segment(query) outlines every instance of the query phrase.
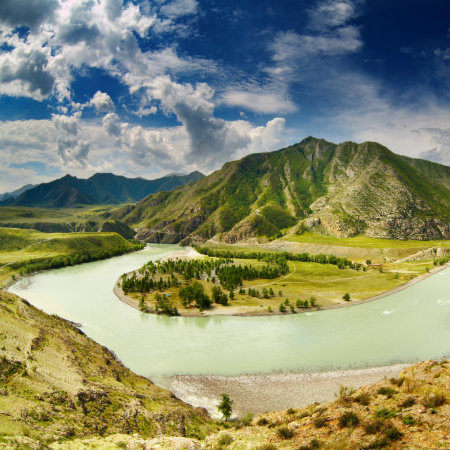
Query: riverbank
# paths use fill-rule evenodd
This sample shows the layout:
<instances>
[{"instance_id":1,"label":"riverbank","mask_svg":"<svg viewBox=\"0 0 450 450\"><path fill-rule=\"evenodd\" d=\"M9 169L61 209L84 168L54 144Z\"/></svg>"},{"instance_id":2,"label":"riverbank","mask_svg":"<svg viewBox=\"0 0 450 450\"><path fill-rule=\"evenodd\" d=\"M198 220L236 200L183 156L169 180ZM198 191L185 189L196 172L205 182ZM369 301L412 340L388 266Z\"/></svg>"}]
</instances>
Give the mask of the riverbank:
<instances>
[{"instance_id":1,"label":"riverbank","mask_svg":"<svg viewBox=\"0 0 450 450\"><path fill-rule=\"evenodd\" d=\"M163 380L158 383L172 392L181 400L193 406L205 408L212 417L220 418L216 407L220 401L222 393L227 393L233 401L233 412L238 417L243 417L248 413L259 414L273 410L281 410L291 408L300 408L316 402L333 401L342 385L356 389L364 385L374 383L386 378L397 377L402 370L408 366L407 364L396 364L398 365L371 368L313 373L297 373L249 375L227 377L223 376L208 376L176 375Z\"/></svg>"},{"instance_id":2,"label":"riverbank","mask_svg":"<svg viewBox=\"0 0 450 450\"><path fill-rule=\"evenodd\" d=\"M186 317L238 316L242 317L261 316L286 315L291 314L287 306L288 312L280 312L278 308L272 308L270 312L261 305L248 305L236 304L236 301L232 301L226 306L214 304L208 309L203 311L194 308L188 309L178 308L179 316ZM299 314L307 312L313 312L341 308L358 305L380 299L387 296L392 295L409 287L450 266L450 262L441 266L436 267L421 275L415 277L400 285L365 299L346 301L337 298L336 303L306 308L308 309L297 308L295 312ZM194 259L204 257L192 247L186 247L163 259L163 261L171 259ZM121 278L119 278L114 285L113 292L119 300L136 309L139 310L139 301L125 294L120 287L120 282ZM136 271L130 271L125 275L130 276ZM260 286L271 286L270 282Z\"/></svg>"}]
</instances>

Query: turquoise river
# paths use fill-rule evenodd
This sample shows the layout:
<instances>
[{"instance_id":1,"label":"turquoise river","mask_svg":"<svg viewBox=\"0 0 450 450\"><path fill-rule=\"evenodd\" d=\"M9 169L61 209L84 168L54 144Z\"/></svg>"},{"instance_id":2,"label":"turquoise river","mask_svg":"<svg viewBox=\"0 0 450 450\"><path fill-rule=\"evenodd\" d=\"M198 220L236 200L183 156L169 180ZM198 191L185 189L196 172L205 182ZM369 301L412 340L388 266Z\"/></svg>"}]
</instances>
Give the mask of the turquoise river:
<instances>
[{"instance_id":1,"label":"turquoise river","mask_svg":"<svg viewBox=\"0 0 450 450\"><path fill-rule=\"evenodd\" d=\"M220 316L205 318L167 317L143 314L118 300L112 292L114 283L121 274L140 267L146 261L167 256L181 248L173 245L151 245L142 251L106 260L40 273L23 279L11 287L10 291L24 298L42 310L82 324L82 330L93 339L112 350L124 364L137 373L155 380L172 374L202 374L229 375L282 372L314 372L332 369L364 368L450 356L450 267L402 291L375 301L349 307L318 312L281 316L245 317Z\"/></svg>"}]
</instances>

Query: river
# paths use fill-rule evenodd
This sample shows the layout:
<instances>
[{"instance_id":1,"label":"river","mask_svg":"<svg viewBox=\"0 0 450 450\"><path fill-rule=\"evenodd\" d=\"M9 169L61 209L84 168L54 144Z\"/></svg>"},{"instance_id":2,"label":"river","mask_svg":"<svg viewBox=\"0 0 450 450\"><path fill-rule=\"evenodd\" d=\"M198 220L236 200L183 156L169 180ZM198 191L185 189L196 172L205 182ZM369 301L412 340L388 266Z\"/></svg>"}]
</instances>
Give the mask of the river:
<instances>
[{"instance_id":1,"label":"river","mask_svg":"<svg viewBox=\"0 0 450 450\"><path fill-rule=\"evenodd\" d=\"M121 274L137 268L150 259L162 258L180 249L176 245L151 245L141 251L101 261L44 272L22 279L9 289L42 310L82 324L82 330L93 339L112 350L126 366L135 372L156 381L175 374L198 375L232 375L283 372L315 372L327 370L371 367L443 357L450 355L450 267L404 290L378 300L355 306L325 311L281 316L245 317L225 316L201 318L146 315L119 301L112 291L115 282Z\"/></svg>"}]
</instances>

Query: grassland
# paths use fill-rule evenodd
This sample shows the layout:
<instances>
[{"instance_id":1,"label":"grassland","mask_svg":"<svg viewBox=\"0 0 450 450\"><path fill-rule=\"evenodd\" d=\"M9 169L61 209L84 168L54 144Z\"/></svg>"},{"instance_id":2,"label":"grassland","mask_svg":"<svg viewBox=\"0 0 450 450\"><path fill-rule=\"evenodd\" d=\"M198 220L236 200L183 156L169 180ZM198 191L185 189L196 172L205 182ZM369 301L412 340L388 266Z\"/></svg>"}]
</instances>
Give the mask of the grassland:
<instances>
[{"instance_id":1,"label":"grassland","mask_svg":"<svg viewBox=\"0 0 450 450\"><path fill-rule=\"evenodd\" d=\"M243 282L244 294L239 289L233 290L234 300L229 300L228 305L212 304L211 308L201 311L192 307L184 307L178 294L180 287L171 287L163 290L163 294L167 294L180 315L194 316L223 314L224 315L256 315L300 313L313 309L345 306L374 297L396 288L426 273L434 267L432 259L416 261L386 264L379 266L364 266L359 270L346 268L340 270L336 265L307 262L288 261L290 272L275 279L259 279ZM156 296L160 291L156 290L143 295L139 293L129 293L128 297L134 300L134 306L137 306L142 296L150 312L155 310ZM213 287L219 285L218 280L212 281L204 273L199 281L207 294L211 296ZM256 259L246 259L233 258L234 265L251 265L258 268L266 264ZM273 290L273 295L263 297L263 290ZM308 307L298 306L298 301L308 301ZM258 290L259 296L250 295L249 289ZM284 304L286 312L280 311L280 304ZM351 301L346 301L343 297L348 293ZM314 306L310 304L312 296L315 300ZM236 247L229 247L222 247L236 251ZM164 280L170 276L161 274Z\"/></svg>"},{"instance_id":2,"label":"grassland","mask_svg":"<svg viewBox=\"0 0 450 450\"><path fill-rule=\"evenodd\" d=\"M38 208L15 206L0 206L0 226L7 224L18 224L29 225L37 222L42 223L84 223L91 220L98 220L105 214L117 207L117 205L93 205L74 208Z\"/></svg>"},{"instance_id":3,"label":"grassland","mask_svg":"<svg viewBox=\"0 0 450 450\"><path fill-rule=\"evenodd\" d=\"M0 228L0 287L14 276L31 260L36 262L48 260L55 257L74 255L83 253L92 255L104 252L113 254L132 250L134 245L116 233L44 233L29 229Z\"/></svg>"},{"instance_id":4,"label":"grassland","mask_svg":"<svg viewBox=\"0 0 450 450\"><path fill-rule=\"evenodd\" d=\"M280 239L282 240L310 244L327 245L349 247L355 247L365 249L423 249L435 247L450 247L450 240L430 240L426 241L420 240L399 240L372 238L360 235L355 237L343 238L306 231L300 235L294 234L290 234Z\"/></svg>"}]
</instances>

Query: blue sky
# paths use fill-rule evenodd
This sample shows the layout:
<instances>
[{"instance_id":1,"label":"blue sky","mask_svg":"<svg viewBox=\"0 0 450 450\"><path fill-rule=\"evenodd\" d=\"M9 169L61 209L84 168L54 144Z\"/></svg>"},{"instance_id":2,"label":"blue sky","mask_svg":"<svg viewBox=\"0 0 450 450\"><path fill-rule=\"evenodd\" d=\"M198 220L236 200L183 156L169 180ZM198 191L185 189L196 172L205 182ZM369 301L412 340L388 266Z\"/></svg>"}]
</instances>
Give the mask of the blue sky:
<instances>
[{"instance_id":1,"label":"blue sky","mask_svg":"<svg viewBox=\"0 0 450 450\"><path fill-rule=\"evenodd\" d=\"M25 184L45 181L70 173L84 178L98 171L153 178L172 172L200 170L207 174L227 161L254 152L274 150L312 135L336 142L376 140L398 153L450 164L450 2L446 0L319 0L315 1L221 0L17 0L0 2L0 191L12 190Z\"/></svg>"}]
</instances>

